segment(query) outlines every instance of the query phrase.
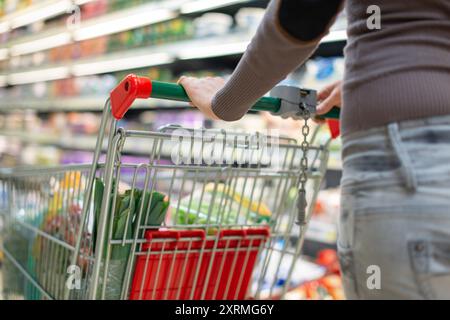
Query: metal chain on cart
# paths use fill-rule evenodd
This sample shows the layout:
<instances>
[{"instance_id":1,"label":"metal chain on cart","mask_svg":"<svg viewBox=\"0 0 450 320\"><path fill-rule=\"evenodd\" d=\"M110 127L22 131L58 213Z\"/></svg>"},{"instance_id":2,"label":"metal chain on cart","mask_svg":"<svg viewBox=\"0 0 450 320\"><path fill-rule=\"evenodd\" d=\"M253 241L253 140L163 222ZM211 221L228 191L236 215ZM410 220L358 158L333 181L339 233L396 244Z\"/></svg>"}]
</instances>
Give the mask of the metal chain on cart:
<instances>
[{"instance_id":1,"label":"metal chain on cart","mask_svg":"<svg viewBox=\"0 0 450 320\"><path fill-rule=\"evenodd\" d=\"M297 207L298 212L296 224L301 226L306 225L307 221L306 212L307 208L306 191L306 186L308 179L308 171L309 167L307 154L310 148L310 144L308 138L310 132L310 128L308 122L315 111L317 103L317 96L315 90L301 89L296 87L281 85L271 90L271 96L281 99L281 104L279 110L274 114L279 115L283 118L291 118L304 121L301 131L302 139L300 146L302 153L300 165L299 184Z\"/></svg>"},{"instance_id":2,"label":"metal chain on cart","mask_svg":"<svg viewBox=\"0 0 450 320\"><path fill-rule=\"evenodd\" d=\"M310 128L308 124L308 120L310 119L311 115L309 111L306 107L302 107L303 111L302 117L304 121L301 132L303 139L301 143L302 157L300 163L299 185L297 205L298 213L297 219L296 223L301 226L306 224L307 220L306 213L307 204L306 195L306 184L308 180L308 168L309 166L307 157L310 145L308 138L310 132Z\"/></svg>"}]
</instances>

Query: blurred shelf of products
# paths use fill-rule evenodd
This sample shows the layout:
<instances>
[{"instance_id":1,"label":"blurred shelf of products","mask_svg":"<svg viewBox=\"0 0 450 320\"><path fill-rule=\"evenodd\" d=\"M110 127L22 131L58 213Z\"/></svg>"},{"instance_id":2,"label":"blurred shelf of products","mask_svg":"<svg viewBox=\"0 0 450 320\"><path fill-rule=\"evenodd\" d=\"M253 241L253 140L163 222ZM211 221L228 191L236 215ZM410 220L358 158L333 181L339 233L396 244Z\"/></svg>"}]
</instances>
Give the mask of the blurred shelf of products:
<instances>
[{"instance_id":1,"label":"blurred shelf of products","mask_svg":"<svg viewBox=\"0 0 450 320\"><path fill-rule=\"evenodd\" d=\"M14 167L24 165L51 165L91 162L104 103L110 91L130 72L156 80L174 82L182 75L228 77L238 62L264 13L268 1L256 0L80 0L67 1L47 0L0 0L0 167ZM293 290L285 297L293 299L343 299L335 252L337 215L339 211L339 192L335 180L340 177L334 177L324 184L334 186L321 191L306 238L304 260L298 266L302 271L293 281ZM240 130L254 131L278 128L281 134L297 138L302 127L299 122L279 119L266 113L251 114L232 124L208 121L201 114L184 103L153 100L142 100L136 102L125 119L118 124L128 129L141 130L154 130L169 123L192 127L236 128ZM317 90L343 77L344 65L342 50L346 41L344 17L340 17L313 57L283 82ZM339 173L341 166L340 155L341 147L339 139L330 144L329 168ZM124 152L136 163L145 154L137 143ZM319 133L318 141L327 141L329 134L324 127Z\"/></svg>"}]
</instances>

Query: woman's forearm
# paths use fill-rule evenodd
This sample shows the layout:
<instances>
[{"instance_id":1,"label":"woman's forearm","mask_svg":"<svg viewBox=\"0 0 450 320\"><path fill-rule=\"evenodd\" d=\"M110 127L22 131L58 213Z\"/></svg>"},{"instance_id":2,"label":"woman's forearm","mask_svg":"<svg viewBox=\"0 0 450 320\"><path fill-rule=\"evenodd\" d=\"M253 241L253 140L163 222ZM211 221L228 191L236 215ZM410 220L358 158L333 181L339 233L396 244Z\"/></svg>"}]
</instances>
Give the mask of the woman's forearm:
<instances>
[{"instance_id":1,"label":"woman's forearm","mask_svg":"<svg viewBox=\"0 0 450 320\"><path fill-rule=\"evenodd\" d=\"M322 37L326 35L338 12L343 1L337 0L325 0L319 1L303 0L273 0L269 5L265 15L255 35L234 72L226 84L214 97L212 101L212 110L219 118L228 121L232 121L240 119L258 99L270 90L279 82L300 65L315 51Z\"/></svg>"}]
</instances>

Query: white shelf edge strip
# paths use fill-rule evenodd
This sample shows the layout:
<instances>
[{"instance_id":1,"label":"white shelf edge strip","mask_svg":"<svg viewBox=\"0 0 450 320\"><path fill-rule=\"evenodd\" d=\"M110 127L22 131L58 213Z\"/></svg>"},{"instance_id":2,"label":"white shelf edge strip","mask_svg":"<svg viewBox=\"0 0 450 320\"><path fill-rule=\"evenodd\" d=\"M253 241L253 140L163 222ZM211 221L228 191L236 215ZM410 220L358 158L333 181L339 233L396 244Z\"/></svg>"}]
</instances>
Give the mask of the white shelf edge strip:
<instances>
[{"instance_id":1,"label":"white shelf edge strip","mask_svg":"<svg viewBox=\"0 0 450 320\"><path fill-rule=\"evenodd\" d=\"M18 139L24 142L46 145L52 145L57 147L75 150L76 149L93 152L95 148L97 140L97 136L82 135L74 134L58 135L47 133L28 133L15 130L0 129L0 136L9 137L13 139ZM131 153L141 155L148 155L149 149L147 145L139 143L131 143L124 147L124 153ZM162 156L171 156L171 150L170 145L165 145L161 151ZM101 149L106 150L106 141Z\"/></svg>"},{"instance_id":2,"label":"white shelf edge strip","mask_svg":"<svg viewBox=\"0 0 450 320\"><path fill-rule=\"evenodd\" d=\"M0 75L0 87L3 87L7 85L7 78L6 76Z\"/></svg>"},{"instance_id":3,"label":"white shelf edge strip","mask_svg":"<svg viewBox=\"0 0 450 320\"><path fill-rule=\"evenodd\" d=\"M325 43L342 41L346 41L347 39L347 31L345 30L333 30L326 36L322 39L321 43Z\"/></svg>"},{"instance_id":4,"label":"white shelf edge strip","mask_svg":"<svg viewBox=\"0 0 450 320\"><path fill-rule=\"evenodd\" d=\"M54 35L14 45L11 46L10 51L11 56L16 56L28 54L45 50L65 45L71 43L72 37L70 32L63 32Z\"/></svg>"},{"instance_id":5,"label":"white shelf edge strip","mask_svg":"<svg viewBox=\"0 0 450 320\"><path fill-rule=\"evenodd\" d=\"M65 66L61 66L59 67L53 67L51 68L34 70L15 73L8 75L7 82L12 85L15 85L31 83L47 81L63 79L70 77L70 71L69 67Z\"/></svg>"},{"instance_id":6,"label":"white shelf edge strip","mask_svg":"<svg viewBox=\"0 0 450 320\"><path fill-rule=\"evenodd\" d=\"M8 32L9 30L28 25L33 23L51 18L69 11L73 5L82 5L94 0L77 0L73 1L67 0L47 0L47 1L35 4L33 4L25 9L10 13L0 19L0 33Z\"/></svg>"},{"instance_id":7,"label":"white shelf edge strip","mask_svg":"<svg viewBox=\"0 0 450 320\"><path fill-rule=\"evenodd\" d=\"M182 6L180 10L182 14L187 14L197 12L205 11L219 8L231 5L249 2L251 0L193 0L195 1L190 1L186 3Z\"/></svg>"},{"instance_id":8,"label":"white shelf edge strip","mask_svg":"<svg viewBox=\"0 0 450 320\"><path fill-rule=\"evenodd\" d=\"M4 48L1 48L0 51L0 61L2 60L6 60L8 57L8 49Z\"/></svg>"},{"instance_id":9,"label":"white shelf edge strip","mask_svg":"<svg viewBox=\"0 0 450 320\"><path fill-rule=\"evenodd\" d=\"M207 58L214 57L230 55L243 53L246 49L250 41L251 40L247 40L234 43L229 43L206 46L188 47L184 49L178 53L178 58L182 60L197 59Z\"/></svg>"},{"instance_id":10,"label":"white shelf edge strip","mask_svg":"<svg viewBox=\"0 0 450 320\"><path fill-rule=\"evenodd\" d=\"M112 34L145 26L172 19L178 16L175 10L171 8L172 6L163 7L154 5L146 5L124 11L123 12L113 13L108 17L99 18L91 21L87 21L85 25L82 23L79 29L74 30L74 41L81 41Z\"/></svg>"},{"instance_id":11,"label":"white shelf edge strip","mask_svg":"<svg viewBox=\"0 0 450 320\"><path fill-rule=\"evenodd\" d=\"M171 63L175 60L170 54L162 52L163 53L156 53L138 56L103 60L105 61L97 61L85 63L75 64L72 68L72 74L76 76L82 76L98 74L119 71L130 69L135 69Z\"/></svg>"},{"instance_id":12,"label":"white shelf edge strip","mask_svg":"<svg viewBox=\"0 0 450 320\"><path fill-rule=\"evenodd\" d=\"M14 17L10 20L10 27L13 29L17 28L53 17L66 12L71 8L72 2L68 0L64 0L60 1L53 1L47 5L32 7L25 9L26 11Z\"/></svg>"}]
</instances>

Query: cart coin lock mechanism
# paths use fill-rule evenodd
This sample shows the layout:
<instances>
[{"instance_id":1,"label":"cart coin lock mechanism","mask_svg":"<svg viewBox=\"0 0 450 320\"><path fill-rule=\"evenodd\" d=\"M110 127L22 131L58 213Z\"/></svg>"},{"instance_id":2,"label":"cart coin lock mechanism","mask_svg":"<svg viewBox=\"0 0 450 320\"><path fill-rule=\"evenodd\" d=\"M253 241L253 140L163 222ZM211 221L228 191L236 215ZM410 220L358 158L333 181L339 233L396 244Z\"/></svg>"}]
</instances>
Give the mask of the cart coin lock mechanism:
<instances>
[{"instance_id":1,"label":"cart coin lock mechanism","mask_svg":"<svg viewBox=\"0 0 450 320\"><path fill-rule=\"evenodd\" d=\"M315 116L317 103L317 94L315 90L299 88L292 86L286 86L282 85L276 87L271 90L270 97L264 97L257 101L255 105L249 110L254 111L267 111L274 115L282 117L284 119L290 118L304 121L301 131L302 137L301 146L303 154L301 160L300 166L301 170L300 175L300 179L299 194L297 202L298 213L297 224L302 225L306 224L306 209L307 205L305 188L307 180L308 162L307 154L309 147L308 137L310 132L308 121ZM177 84L154 81L144 77L139 77L132 74L126 77L110 94L110 100L112 115L117 120L121 120L136 99L141 99L154 98L178 101L190 102L189 98L182 86ZM317 118L326 119L338 119L340 115L340 108L334 107L330 112Z\"/></svg>"}]
</instances>

